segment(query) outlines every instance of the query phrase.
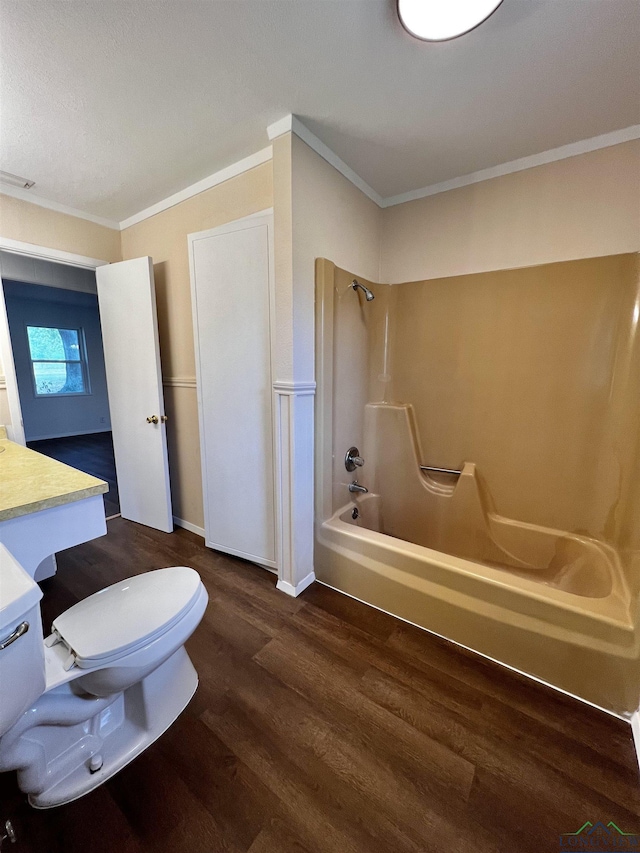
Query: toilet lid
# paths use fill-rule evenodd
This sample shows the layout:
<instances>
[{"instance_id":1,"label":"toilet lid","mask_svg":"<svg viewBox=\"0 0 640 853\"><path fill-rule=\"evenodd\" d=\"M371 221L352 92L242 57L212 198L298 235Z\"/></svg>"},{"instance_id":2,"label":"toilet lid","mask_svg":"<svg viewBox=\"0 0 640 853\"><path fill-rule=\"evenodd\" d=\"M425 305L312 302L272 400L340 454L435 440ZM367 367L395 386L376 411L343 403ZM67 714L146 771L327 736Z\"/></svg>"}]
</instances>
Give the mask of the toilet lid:
<instances>
[{"instance_id":1,"label":"toilet lid","mask_svg":"<svg viewBox=\"0 0 640 853\"><path fill-rule=\"evenodd\" d=\"M147 572L112 585L88 597L61 614L53 623L53 629L73 652L78 660L98 662L106 658L120 657L146 644L172 627L192 606L198 595L201 582L197 571L187 567L172 567Z\"/></svg>"}]
</instances>

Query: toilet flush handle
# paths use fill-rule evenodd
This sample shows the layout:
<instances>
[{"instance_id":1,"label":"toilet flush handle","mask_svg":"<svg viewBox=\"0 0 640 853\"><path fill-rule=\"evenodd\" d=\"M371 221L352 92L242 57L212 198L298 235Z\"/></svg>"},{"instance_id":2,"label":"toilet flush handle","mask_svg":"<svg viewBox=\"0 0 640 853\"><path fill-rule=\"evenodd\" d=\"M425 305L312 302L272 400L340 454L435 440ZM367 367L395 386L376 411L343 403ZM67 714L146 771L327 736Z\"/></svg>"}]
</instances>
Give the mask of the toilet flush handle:
<instances>
[{"instance_id":1,"label":"toilet flush handle","mask_svg":"<svg viewBox=\"0 0 640 853\"><path fill-rule=\"evenodd\" d=\"M22 636L28 632L29 628L29 622L24 621L4 640L0 644L0 651L5 649L20 638Z\"/></svg>"},{"instance_id":2,"label":"toilet flush handle","mask_svg":"<svg viewBox=\"0 0 640 853\"><path fill-rule=\"evenodd\" d=\"M8 841L13 844L15 844L17 840L16 834L11 821L6 819L4 827L4 833L0 837L0 849L4 841Z\"/></svg>"}]
</instances>

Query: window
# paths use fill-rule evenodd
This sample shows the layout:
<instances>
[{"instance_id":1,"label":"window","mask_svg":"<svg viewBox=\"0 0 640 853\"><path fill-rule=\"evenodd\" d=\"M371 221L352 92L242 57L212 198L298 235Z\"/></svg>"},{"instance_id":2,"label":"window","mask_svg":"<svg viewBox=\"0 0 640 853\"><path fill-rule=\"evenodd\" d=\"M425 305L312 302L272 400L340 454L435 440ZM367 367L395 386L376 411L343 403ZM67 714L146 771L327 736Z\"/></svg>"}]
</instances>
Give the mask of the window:
<instances>
[{"instance_id":1,"label":"window","mask_svg":"<svg viewBox=\"0 0 640 853\"><path fill-rule=\"evenodd\" d=\"M32 326L27 326L27 332L36 396L43 396L77 394L88 394L86 378L86 360L84 356L84 343L82 330Z\"/></svg>"}]
</instances>

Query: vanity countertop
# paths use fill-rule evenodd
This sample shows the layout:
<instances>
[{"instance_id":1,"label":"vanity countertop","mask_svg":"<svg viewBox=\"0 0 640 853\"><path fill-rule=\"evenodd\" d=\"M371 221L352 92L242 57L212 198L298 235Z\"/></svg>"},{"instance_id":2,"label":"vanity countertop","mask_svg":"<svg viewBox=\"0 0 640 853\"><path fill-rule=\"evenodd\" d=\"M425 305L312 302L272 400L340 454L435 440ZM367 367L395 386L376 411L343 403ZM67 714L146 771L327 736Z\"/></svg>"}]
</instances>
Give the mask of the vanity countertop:
<instances>
[{"instance_id":1,"label":"vanity countertop","mask_svg":"<svg viewBox=\"0 0 640 853\"><path fill-rule=\"evenodd\" d=\"M104 493L108 491L108 484L103 481L13 442L7 439L4 427L0 427L0 522Z\"/></svg>"}]
</instances>

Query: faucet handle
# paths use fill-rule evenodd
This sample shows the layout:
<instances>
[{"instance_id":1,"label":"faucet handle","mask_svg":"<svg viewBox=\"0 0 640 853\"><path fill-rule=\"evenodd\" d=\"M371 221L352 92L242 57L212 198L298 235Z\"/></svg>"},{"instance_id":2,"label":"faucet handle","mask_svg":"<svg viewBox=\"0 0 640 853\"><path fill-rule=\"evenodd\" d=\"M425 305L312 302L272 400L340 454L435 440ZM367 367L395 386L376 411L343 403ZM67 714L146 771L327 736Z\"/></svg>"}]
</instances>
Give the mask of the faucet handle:
<instances>
[{"instance_id":1,"label":"faucet handle","mask_svg":"<svg viewBox=\"0 0 640 853\"><path fill-rule=\"evenodd\" d=\"M345 467L348 472L352 472L358 467L363 467L365 460L359 456L359 451L357 447L351 446L345 455Z\"/></svg>"}]
</instances>

